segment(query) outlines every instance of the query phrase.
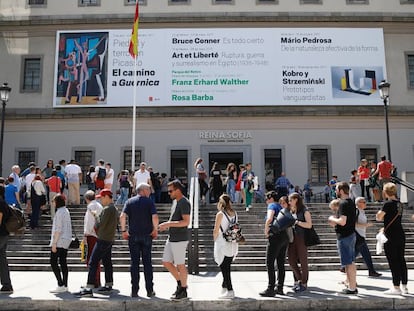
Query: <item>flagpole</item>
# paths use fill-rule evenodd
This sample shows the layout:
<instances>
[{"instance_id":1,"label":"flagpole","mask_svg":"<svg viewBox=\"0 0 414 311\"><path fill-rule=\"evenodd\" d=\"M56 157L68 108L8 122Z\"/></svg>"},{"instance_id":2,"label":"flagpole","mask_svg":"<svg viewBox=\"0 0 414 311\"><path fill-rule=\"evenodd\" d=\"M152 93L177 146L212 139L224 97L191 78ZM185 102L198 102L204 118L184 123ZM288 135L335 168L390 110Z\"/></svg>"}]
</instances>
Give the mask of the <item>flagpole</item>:
<instances>
[{"instance_id":1,"label":"flagpole","mask_svg":"<svg viewBox=\"0 0 414 311\"><path fill-rule=\"evenodd\" d=\"M136 2L135 10L134 23L131 36L129 47L129 51L130 55L134 58L134 72L133 95L133 107L132 128L132 132L131 155L131 169L133 173L135 170L135 158L136 136L136 108L137 94L136 96L137 88L137 70L138 62L137 64L138 50L138 33L139 11L139 5L138 0Z\"/></svg>"},{"instance_id":2,"label":"flagpole","mask_svg":"<svg viewBox=\"0 0 414 311\"><path fill-rule=\"evenodd\" d=\"M137 59L135 56L134 63L134 75L133 96L133 108L132 129L132 150L131 165L131 169L133 173L135 170L135 156L136 136L136 92L137 86L136 88L137 80L137 74L136 76L137 68Z\"/></svg>"}]
</instances>

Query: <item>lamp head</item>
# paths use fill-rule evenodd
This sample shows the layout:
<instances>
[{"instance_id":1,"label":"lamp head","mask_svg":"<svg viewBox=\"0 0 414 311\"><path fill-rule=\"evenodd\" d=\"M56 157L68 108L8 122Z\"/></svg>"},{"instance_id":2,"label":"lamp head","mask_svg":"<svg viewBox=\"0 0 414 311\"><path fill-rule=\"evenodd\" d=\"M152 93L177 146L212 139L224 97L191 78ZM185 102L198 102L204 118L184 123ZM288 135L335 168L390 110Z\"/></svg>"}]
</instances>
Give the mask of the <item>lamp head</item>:
<instances>
[{"instance_id":1,"label":"lamp head","mask_svg":"<svg viewBox=\"0 0 414 311\"><path fill-rule=\"evenodd\" d=\"M11 91L11 89L8 85L8 83L3 83L3 84L0 88L0 97L1 101L6 102L9 100L9 95Z\"/></svg>"},{"instance_id":2,"label":"lamp head","mask_svg":"<svg viewBox=\"0 0 414 311\"><path fill-rule=\"evenodd\" d=\"M385 99L389 97L390 82L389 84L386 80L382 80L380 84L378 86L381 99Z\"/></svg>"}]
</instances>

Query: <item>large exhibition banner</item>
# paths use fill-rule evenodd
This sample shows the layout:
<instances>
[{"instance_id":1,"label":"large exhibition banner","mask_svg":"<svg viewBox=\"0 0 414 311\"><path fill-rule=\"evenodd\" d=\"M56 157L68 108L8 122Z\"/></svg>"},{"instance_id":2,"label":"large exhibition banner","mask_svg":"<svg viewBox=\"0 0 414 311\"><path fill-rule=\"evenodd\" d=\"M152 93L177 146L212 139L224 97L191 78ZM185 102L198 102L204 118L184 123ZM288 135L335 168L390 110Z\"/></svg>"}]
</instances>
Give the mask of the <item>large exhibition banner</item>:
<instances>
[{"instance_id":1,"label":"large exhibition banner","mask_svg":"<svg viewBox=\"0 0 414 311\"><path fill-rule=\"evenodd\" d=\"M378 83L386 77L383 29L361 28L223 28L219 29L139 29L139 52L136 64L128 52L130 30L68 31L57 32L55 72L54 107L103 107L132 106L136 92L136 105L142 107L165 106L242 106L307 105L381 105L378 89Z\"/></svg>"}]
</instances>

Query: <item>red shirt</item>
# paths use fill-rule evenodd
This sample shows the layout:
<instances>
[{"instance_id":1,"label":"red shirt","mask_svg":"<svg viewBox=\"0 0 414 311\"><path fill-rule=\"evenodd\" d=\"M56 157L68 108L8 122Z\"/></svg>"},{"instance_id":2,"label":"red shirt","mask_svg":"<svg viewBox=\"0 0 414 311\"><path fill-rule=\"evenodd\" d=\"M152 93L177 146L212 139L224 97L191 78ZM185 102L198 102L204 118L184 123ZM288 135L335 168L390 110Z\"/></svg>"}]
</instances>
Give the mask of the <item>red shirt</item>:
<instances>
[{"instance_id":1,"label":"red shirt","mask_svg":"<svg viewBox=\"0 0 414 311\"><path fill-rule=\"evenodd\" d=\"M53 176L48 179L47 180L47 185L48 185L51 192L60 193L61 183L61 182L60 178L56 176Z\"/></svg>"},{"instance_id":2,"label":"red shirt","mask_svg":"<svg viewBox=\"0 0 414 311\"><path fill-rule=\"evenodd\" d=\"M368 179L370 174L370 169L368 167L360 166L359 165L358 170L359 179L362 180Z\"/></svg>"},{"instance_id":3,"label":"red shirt","mask_svg":"<svg viewBox=\"0 0 414 311\"><path fill-rule=\"evenodd\" d=\"M383 161L382 160L379 164L378 162L379 179L390 179L391 177L391 171L393 166L392 163L387 160Z\"/></svg>"}]
</instances>

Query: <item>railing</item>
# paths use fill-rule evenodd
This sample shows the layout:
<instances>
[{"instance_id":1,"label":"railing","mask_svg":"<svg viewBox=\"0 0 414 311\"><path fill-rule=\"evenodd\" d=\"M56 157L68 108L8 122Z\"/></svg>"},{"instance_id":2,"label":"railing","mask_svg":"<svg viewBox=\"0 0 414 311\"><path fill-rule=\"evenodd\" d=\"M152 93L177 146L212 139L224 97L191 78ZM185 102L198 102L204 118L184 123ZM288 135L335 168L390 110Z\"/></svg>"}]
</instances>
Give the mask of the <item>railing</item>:
<instances>
[{"instance_id":1,"label":"railing","mask_svg":"<svg viewBox=\"0 0 414 311\"><path fill-rule=\"evenodd\" d=\"M414 185L407 181L407 179L408 179L412 180L414 176L414 172L407 172L405 171L401 173L401 178L395 175L392 176L391 180L395 183L401 185L400 194L400 199L402 203L407 203L409 207L413 207L414 198ZM413 193L409 193L410 190Z\"/></svg>"},{"instance_id":2,"label":"railing","mask_svg":"<svg viewBox=\"0 0 414 311\"><path fill-rule=\"evenodd\" d=\"M188 269L190 274L199 274L199 212L199 184L196 177L192 177L190 183L189 198L191 205L190 222L188 228L189 228L190 240L188 248Z\"/></svg>"}]
</instances>

